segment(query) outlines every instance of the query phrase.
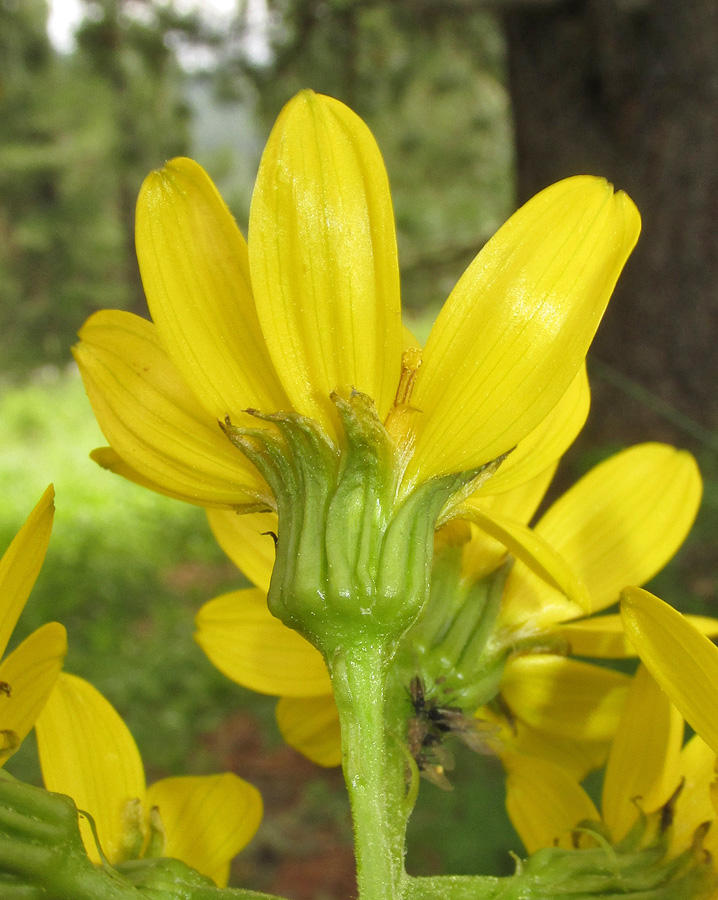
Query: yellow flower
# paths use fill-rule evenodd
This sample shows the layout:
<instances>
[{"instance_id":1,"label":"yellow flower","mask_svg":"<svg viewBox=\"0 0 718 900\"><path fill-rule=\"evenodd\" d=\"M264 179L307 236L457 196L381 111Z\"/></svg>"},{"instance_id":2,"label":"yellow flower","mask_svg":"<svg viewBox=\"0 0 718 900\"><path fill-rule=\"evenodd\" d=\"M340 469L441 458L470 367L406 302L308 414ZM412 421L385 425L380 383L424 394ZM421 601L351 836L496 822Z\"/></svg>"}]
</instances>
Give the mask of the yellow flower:
<instances>
[{"instance_id":1,"label":"yellow flower","mask_svg":"<svg viewBox=\"0 0 718 900\"><path fill-rule=\"evenodd\" d=\"M585 612L519 562L515 562L504 586L500 611L488 647L500 662L508 655L498 686L510 720L496 714L495 707L479 709L478 715L504 723L504 742L516 749L560 763L579 777L603 763L621 714L629 679L620 673L565 657L569 648L580 656L611 657L636 655L626 643L618 614L585 618ZM682 543L693 522L701 496L701 478L691 455L662 444L643 444L621 452L593 469L552 505L535 526L535 532L560 553L586 591L590 612L601 612L616 601L625 583L647 581L667 563ZM287 742L323 766L340 762L339 727L328 674L321 656L310 644L269 614L266 601L275 547L269 533L277 528L271 513L240 517L217 509L207 514L221 547L257 587L226 594L207 603L198 614L196 640L218 668L235 681L254 690L281 697L277 709L278 724ZM503 493L488 494L491 482L470 498L464 508L487 509L495 521L525 525L531 520L549 484L555 467ZM506 557L506 549L473 524L461 551L462 582L470 585L495 569ZM423 655L432 649L417 643L416 631L410 653L427 682L451 679L453 671L433 671ZM718 633L718 620L695 618L708 633Z\"/></svg>"},{"instance_id":2,"label":"yellow flower","mask_svg":"<svg viewBox=\"0 0 718 900\"><path fill-rule=\"evenodd\" d=\"M656 838L649 825L651 814L659 811L670 801L672 816L654 816L654 827L670 829L669 856L676 856L692 846L696 832L717 817L710 805L708 787L715 758L700 737L694 737L683 747L683 719L645 668L641 667L632 683L608 759L602 793L602 815L573 775L551 762L517 754L507 756L507 811L529 854L543 847L570 847L575 845L575 829L581 825L583 837L579 838L582 845L592 842L586 836L593 829L617 846L636 826L645 842ZM712 828L703 837L703 845L714 855L718 848L718 831ZM644 814L648 816L648 822L640 823Z\"/></svg>"},{"instance_id":3,"label":"yellow flower","mask_svg":"<svg viewBox=\"0 0 718 900\"><path fill-rule=\"evenodd\" d=\"M602 180L582 175L553 185L525 205L489 241L452 291L420 356L402 329L396 243L389 187L379 150L365 124L341 102L304 90L281 112L264 152L251 205L248 245L204 170L188 159L175 159L146 179L137 204L136 242L141 273L153 322L119 311L101 311L84 324L75 353L95 414L111 446L95 452L98 463L149 487L193 503L220 509L275 508L266 482L217 426L217 421L257 428L247 410L295 412L314 419L333 441L341 440L337 414L329 395L354 389L370 397L396 446L401 465L399 498L434 476L474 469L503 455L536 431L577 380L587 349L623 265L638 236L640 220L632 201ZM565 447L565 434L554 440L533 442L533 474L548 466ZM526 532L519 527L511 539L559 584L555 560L543 546L522 549ZM505 476L509 480L513 464L509 456Z\"/></svg>"},{"instance_id":4,"label":"yellow flower","mask_svg":"<svg viewBox=\"0 0 718 900\"><path fill-rule=\"evenodd\" d=\"M228 880L230 861L253 837L262 816L261 794L251 785L232 773L209 776L167 777L146 788L144 771L139 751L127 727L112 706L91 684L76 676L62 673L36 724L40 761L46 789L71 796L80 810L87 811L94 819L100 845L111 865L142 857L163 856L177 858L224 887ZM80 816L80 826L87 853L96 864L101 861L88 821Z\"/></svg>"},{"instance_id":5,"label":"yellow flower","mask_svg":"<svg viewBox=\"0 0 718 900\"><path fill-rule=\"evenodd\" d=\"M67 650L67 639L64 627L53 621L39 628L21 643L0 665L0 764L4 763L17 749L34 724L53 687L62 667ZM0 560L0 656L4 652L42 566L50 537L54 513L54 490L50 485Z\"/></svg>"}]
</instances>

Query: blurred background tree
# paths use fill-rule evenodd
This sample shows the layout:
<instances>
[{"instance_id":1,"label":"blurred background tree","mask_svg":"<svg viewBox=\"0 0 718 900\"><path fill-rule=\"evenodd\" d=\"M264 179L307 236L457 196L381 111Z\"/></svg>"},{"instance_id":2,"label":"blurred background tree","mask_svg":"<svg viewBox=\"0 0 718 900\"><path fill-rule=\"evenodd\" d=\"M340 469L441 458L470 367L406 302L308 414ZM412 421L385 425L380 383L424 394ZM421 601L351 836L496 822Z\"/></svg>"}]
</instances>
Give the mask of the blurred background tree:
<instances>
[{"instance_id":1,"label":"blurred background tree","mask_svg":"<svg viewBox=\"0 0 718 900\"><path fill-rule=\"evenodd\" d=\"M554 0L507 2L503 4L508 58L508 77L516 136L518 199L523 201L547 184L580 170L602 174L632 195L642 214L645 229L602 325L593 354L611 367L600 371L616 385L626 376L657 395L658 407L679 425L687 423L670 414L670 407L695 420L699 437L718 428L718 171L716 160L718 134L718 5L712 0ZM635 440L655 418L642 403L631 413L612 390L598 392L594 423L605 431L611 428Z\"/></svg>"},{"instance_id":2,"label":"blurred background tree","mask_svg":"<svg viewBox=\"0 0 718 900\"><path fill-rule=\"evenodd\" d=\"M77 49L70 55L58 54L47 37L47 3L42 0L0 3L0 228L0 329L13 338L2 342L0 369L6 372L31 369L46 363L64 362L78 326L92 310L107 305L140 311L145 308L134 252L134 208L138 187L147 171L188 148L188 106L183 93L183 77L168 41L174 30L194 23L149 2L143 4L148 14L139 19L136 0L85 0L85 17L76 35ZM135 15L127 15L127 7L135 7Z\"/></svg>"}]
</instances>

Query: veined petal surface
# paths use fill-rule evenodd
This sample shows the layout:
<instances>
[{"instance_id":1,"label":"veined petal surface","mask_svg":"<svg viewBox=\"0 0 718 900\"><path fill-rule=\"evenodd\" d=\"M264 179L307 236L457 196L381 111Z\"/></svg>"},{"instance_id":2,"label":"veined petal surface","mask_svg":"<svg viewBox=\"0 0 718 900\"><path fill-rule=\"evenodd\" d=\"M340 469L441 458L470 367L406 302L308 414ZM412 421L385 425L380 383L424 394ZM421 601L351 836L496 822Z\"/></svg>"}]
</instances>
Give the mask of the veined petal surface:
<instances>
[{"instance_id":1,"label":"veined petal surface","mask_svg":"<svg viewBox=\"0 0 718 900\"><path fill-rule=\"evenodd\" d=\"M165 835L164 855L181 860L201 873L213 879L218 886L223 887L227 884L231 859L251 840L261 821L263 808L261 796L256 788L234 774L226 773L209 776L185 776L162 779L148 788L146 798L147 811L154 806L158 808Z\"/></svg>"},{"instance_id":2,"label":"veined petal surface","mask_svg":"<svg viewBox=\"0 0 718 900\"><path fill-rule=\"evenodd\" d=\"M515 557L531 568L537 578L546 579L554 588L559 590L576 605L578 609L587 609L589 601L585 586L561 556L533 530L522 524L491 515L476 507L472 507L467 513L471 515L472 521L494 539L504 544Z\"/></svg>"},{"instance_id":3,"label":"veined petal surface","mask_svg":"<svg viewBox=\"0 0 718 900\"><path fill-rule=\"evenodd\" d=\"M315 763L324 767L333 767L341 764L341 736L338 711L332 693L322 696L307 698L282 697L277 704L276 713L277 724L285 742Z\"/></svg>"},{"instance_id":4,"label":"veined petal surface","mask_svg":"<svg viewBox=\"0 0 718 900\"><path fill-rule=\"evenodd\" d=\"M148 176L142 186L136 207L136 245L140 270L150 311L164 348L176 368L212 418L223 420L228 413L234 419L248 406L270 412L290 407L271 363L258 320L251 290L246 242L213 183L199 164L187 158L176 158Z\"/></svg>"},{"instance_id":5,"label":"veined petal surface","mask_svg":"<svg viewBox=\"0 0 718 900\"><path fill-rule=\"evenodd\" d=\"M641 224L636 208L625 194L615 193L603 179L580 175L557 183L538 194L513 215L482 250L455 287L429 335L411 403L423 412L416 422L416 446L405 477L407 482L478 466L505 453L538 426L564 394L578 372L623 265L637 239Z\"/></svg>"},{"instance_id":6,"label":"veined petal surface","mask_svg":"<svg viewBox=\"0 0 718 900\"><path fill-rule=\"evenodd\" d=\"M695 518L702 491L701 479L693 456L667 445L651 443L635 446L617 454L595 467L555 502L534 528L537 535L558 552L586 586L590 600L588 611L602 610L618 600L619 592L625 585L643 583L659 571L673 556L685 538ZM507 579L502 620L509 628L518 629L523 625L545 626L581 616L549 584L517 565Z\"/></svg>"},{"instance_id":7,"label":"veined petal surface","mask_svg":"<svg viewBox=\"0 0 718 900\"><path fill-rule=\"evenodd\" d=\"M0 733L0 762L1 766L20 745L35 723L57 681L67 652L67 640L65 628L58 623L47 623L27 637L0 665L0 682L7 686L8 694L0 691Z\"/></svg>"},{"instance_id":8,"label":"veined petal surface","mask_svg":"<svg viewBox=\"0 0 718 900\"><path fill-rule=\"evenodd\" d=\"M116 862L123 858L123 817L129 800L144 801L145 789L144 771L137 747L127 727L109 702L87 680L62 672L50 697L36 723L39 757L46 789L71 796L80 810L88 811L94 818L101 846L109 861ZM100 861L91 830L84 817L80 817L80 827L88 855L96 864Z\"/></svg>"},{"instance_id":9,"label":"veined petal surface","mask_svg":"<svg viewBox=\"0 0 718 900\"><path fill-rule=\"evenodd\" d=\"M18 618L23 609L38 575L43 562L51 534L54 512L54 488L50 485L34 508L0 560L0 657L5 650Z\"/></svg>"},{"instance_id":10,"label":"veined petal surface","mask_svg":"<svg viewBox=\"0 0 718 900\"><path fill-rule=\"evenodd\" d=\"M481 486L474 496L479 497L490 494L499 494L517 489L548 471L554 471L558 460L575 440L585 423L590 407L590 392L585 363L571 383L568 389L553 409L533 431L523 438L503 462L496 473Z\"/></svg>"},{"instance_id":11,"label":"veined petal surface","mask_svg":"<svg viewBox=\"0 0 718 900\"><path fill-rule=\"evenodd\" d=\"M685 619L680 613L648 592L637 588L627 588L622 594L621 607L626 633L649 671L693 728L714 751L718 754L718 648Z\"/></svg>"},{"instance_id":12,"label":"veined petal surface","mask_svg":"<svg viewBox=\"0 0 718 900\"><path fill-rule=\"evenodd\" d=\"M637 657L637 651L630 642L624 630L623 620L620 614L612 614L593 617L560 625L555 629L555 633L566 639L570 646L572 655L610 659ZM686 619L703 634L712 638L718 637L718 619L703 616L685 615Z\"/></svg>"},{"instance_id":13,"label":"veined petal surface","mask_svg":"<svg viewBox=\"0 0 718 900\"><path fill-rule=\"evenodd\" d=\"M197 614L195 639L215 666L232 680L255 691L277 696L312 697L331 693L331 682L322 656L307 640L272 615L267 606L266 595L262 590L250 588L225 594L205 604Z\"/></svg>"},{"instance_id":14,"label":"veined petal surface","mask_svg":"<svg viewBox=\"0 0 718 900\"><path fill-rule=\"evenodd\" d=\"M470 510L477 509L490 517L498 516L502 521L508 520L524 525L528 524L546 492L555 472L556 463L548 469L530 480L502 493L482 495L478 492L468 498L462 505ZM481 577L495 570L505 559L508 551L506 545L488 534L472 522L468 522L470 529L470 540L464 545L462 557L462 568L465 574Z\"/></svg>"},{"instance_id":15,"label":"veined petal surface","mask_svg":"<svg viewBox=\"0 0 718 900\"><path fill-rule=\"evenodd\" d=\"M654 575L671 559L685 539L695 519L702 493L702 481L695 459L688 453L663 444L649 443L635 446L616 454L594 468L556 501L536 525L536 531L576 569L589 589L592 610L600 610L617 601L620 590L627 584L642 584Z\"/></svg>"},{"instance_id":16,"label":"veined petal surface","mask_svg":"<svg viewBox=\"0 0 718 900\"><path fill-rule=\"evenodd\" d=\"M607 669L552 654L533 654L510 659L506 666L500 692L515 715L534 727L566 738L597 742L610 740L617 730L630 679L626 676Z\"/></svg>"},{"instance_id":17,"label":"veined petal surface","mask_svg":"<svg viewBox=\"0 0 718 900\"><path fill-rule=\"evenodd\" d=\"M715 857L718 852L718 830L715 826L716 813L711 802L710 789L715 780L716 753L696 734L686 744L682 750L677 775L684 780L682 789L676 801L671 832L671 851L674 856L691 846L696 829L706 822L714 822L704 840L703 847Z\"/></svg>"},{"instance_id":18,"label":"veined petal surface","mask_svg":"<svg viewBox=\"0 0 718 900\"><path fill-rule=\"evenodd\" d=\"M221 431L217 422L202 406L179 376L160 344L156 330L152 324L128 312L105 310L91 316L80 331L81 341L74 351L93 410L103 432L117 454L142 476L176 494L187 496L204 505L232 506L253 501L259 494L268 495L268 489L254 468Z\"/></svg>"},{"instance_id":19,"label":"veined petal surface","mask_svg":"<svg viewBox=\"0 0 718 900\"><path fill-rule=\"evenodd\" d=\"M332 432L334 428L329 394L338 388L355 388L373 397L382 420L391 406L399 380L403 340L396 241L388 181L379 150L366 125L346 106L331 98L304 91L291 100L280 113L264 151L251 204L249 231L249 260L257 311L272 360L295 410L316 419Z\"/></svg>"},{"instance_id":20,"label":"veined petal surface","mask_svg":"<svg viewBox=\"0 0 718 900\"><path fill-rule=\"evenodd\" d=\"M276 513L265 513L239 514L233 511L212 509L207 511L208 520L213 533L220 546L230 559L253 584L267 593L276 556L275 545L272 534L276 535L278 529Z\"/></svg>"},{"instance_id":21,"label":"veined petal surface","mask_svg":"<svg viewBox=\"0 0 718 900\"><path fill-rule=\"evenodd\" d=\"M543 847L558 846L568 848L572 847L571 832L582 820L600 821L600 816L589 796L572 776L562 768L545 760L513 754L505 760L507 770L506 805L509 817L530 854Z\"/></svg>"},{"instance_id":22,"label":"veined petal surface","mask_svg":"<svg viewBox=\"0 0 718 900\"><path fill-rule=\"evenodd\" d=\"M650 812L659 808L669 799L679 785L679 763L683 738L683 718L644 666L640 666L630 686L618 729L612 744L605 773L602 797L602 814L614 841L620 841L637 819L639 810Z\"/></svg>"}]
</instances>

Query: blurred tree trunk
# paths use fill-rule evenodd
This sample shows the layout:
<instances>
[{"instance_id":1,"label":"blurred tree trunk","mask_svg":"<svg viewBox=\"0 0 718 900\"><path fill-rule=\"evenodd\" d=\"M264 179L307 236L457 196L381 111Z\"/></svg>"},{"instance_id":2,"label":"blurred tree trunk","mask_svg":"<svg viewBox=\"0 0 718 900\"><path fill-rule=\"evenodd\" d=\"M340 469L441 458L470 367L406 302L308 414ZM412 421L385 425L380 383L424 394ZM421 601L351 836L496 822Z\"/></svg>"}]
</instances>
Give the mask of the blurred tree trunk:
<instances>
[{"instance_id":1,"label":"blurred tree trunk","mask_svg":"<svg viewBox=\"0 0 718 900\"><path fill-rule=\"evenodd\" d=\"M510 84L515 119L519 193L521 201L560 177L581 172L601 174L631 195L642 213L644 230L594 345L596 357L651 390L706 428L718 429L718 3L714 0L539 0L518 2L504 8ZM599 393L597 413L606 428L606 417L617 414ZM613 423L616 436L636 438L626 419ZM636 419L636 404L630 404L632 420L639 428L645 424Z\"/></svg>"}]
</instances>

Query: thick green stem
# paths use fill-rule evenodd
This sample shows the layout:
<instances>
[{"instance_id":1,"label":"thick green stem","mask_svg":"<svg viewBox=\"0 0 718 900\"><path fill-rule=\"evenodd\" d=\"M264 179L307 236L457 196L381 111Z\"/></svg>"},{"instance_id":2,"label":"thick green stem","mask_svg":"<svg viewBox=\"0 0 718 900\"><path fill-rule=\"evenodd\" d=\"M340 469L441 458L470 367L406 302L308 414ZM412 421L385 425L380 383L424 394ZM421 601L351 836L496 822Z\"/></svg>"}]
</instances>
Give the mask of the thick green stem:
<instances>
[{"instance_id":1,"label":"thick green stem","mask_svg":"<svg viewBox=\"0 0 718 900\"><path fill-rule=\"evenodd\" d=\"M403 757L395 739L387 735L385 725L386 685L390 656L385 644L365 642L340 649L332 661L331 669L334 694L341 721L343 768L353 814L359 900L398 900L403 896L404 880L404 841L407 815L404 802L405 782Z\"/></svg>"}]
</instances>

